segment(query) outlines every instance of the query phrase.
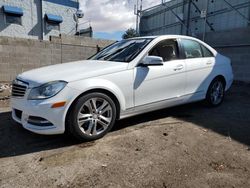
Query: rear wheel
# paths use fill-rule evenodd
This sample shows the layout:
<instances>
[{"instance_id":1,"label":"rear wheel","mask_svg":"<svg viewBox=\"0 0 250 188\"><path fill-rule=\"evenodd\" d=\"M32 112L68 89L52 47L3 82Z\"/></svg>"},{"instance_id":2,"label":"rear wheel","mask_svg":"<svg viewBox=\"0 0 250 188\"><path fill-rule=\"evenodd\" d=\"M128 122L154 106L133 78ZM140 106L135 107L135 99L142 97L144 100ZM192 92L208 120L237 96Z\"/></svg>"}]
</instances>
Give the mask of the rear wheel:
<instances>
[{"instance_id":1,"label":"rear wheel","mask_svg":"<svg viewBox=\"0 0 250 188\"><path fill-rule=\"evenodd\" d=\"M225 85L222 79L218 78L215 78L211 83L208 89L206 96L206 103L210 106L215 107L220 105L223 101L225 93Z\"/></svg>"},{"instance_id":2,"label":"rear wheel","mask_svg":"<svg viewBox=\"0 0 250 188\"><path fill-rule=\"evenodd\" d=\"M79 98L75 104L71 112L68 120L69 126L69 131L78 139L83 141L89 141L97 139L103 137L106 133L110 131L113 126L115 122L116 116L116 108L115 104L111 98L105 94L101 93L90 93Z\"/></svg>"}]
</instances>

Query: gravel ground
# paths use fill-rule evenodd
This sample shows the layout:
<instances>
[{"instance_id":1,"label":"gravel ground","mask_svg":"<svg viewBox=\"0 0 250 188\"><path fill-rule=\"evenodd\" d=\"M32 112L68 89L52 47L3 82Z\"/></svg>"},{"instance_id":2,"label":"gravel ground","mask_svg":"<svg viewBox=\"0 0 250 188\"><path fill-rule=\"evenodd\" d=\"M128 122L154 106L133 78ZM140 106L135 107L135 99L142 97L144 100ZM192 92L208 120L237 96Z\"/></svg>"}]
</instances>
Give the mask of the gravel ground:
<instances>
[{"instance_id":1,"label":"gravel ground","mask_svg":"<svg viewBox=\"0 0 250 188\"><path fill-rule=\"evenodd\" d=\"M1 108L0 119L0 187L129 187L188 187L192 188L223 187L250 187L250 85L237 84L229 91L223 104L217 108L208 108L199 103L191 104L145 114L117 122L115 129L105 137L95 142L83 143L78 143L71 138L63 135L55 136L46 136L36 135L25 130L19 125L11 121L10 112L2 112L8 110L7 106Z\"/></svg>"}]
</instances>

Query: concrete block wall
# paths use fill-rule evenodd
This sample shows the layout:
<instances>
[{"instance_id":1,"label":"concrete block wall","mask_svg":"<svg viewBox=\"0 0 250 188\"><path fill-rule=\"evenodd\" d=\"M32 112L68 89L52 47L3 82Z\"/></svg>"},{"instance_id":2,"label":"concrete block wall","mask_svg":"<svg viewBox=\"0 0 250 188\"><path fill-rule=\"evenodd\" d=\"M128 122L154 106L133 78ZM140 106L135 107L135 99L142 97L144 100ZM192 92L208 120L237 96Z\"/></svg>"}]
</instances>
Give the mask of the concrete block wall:
<instances>
[{"instance_id":1,"label":"concrete block wall","mask_svg":"<svg viewBox=\"0 0 250 188\"><path fill-rule=\"evenodd\" d=\"M51 41L43 41L31 39L26 39L6 37L0 37L0 82L8 82L13 80L16 76L18 74L28 70L44 66L66 62L86 59L97 52L97 47L102 48L114 42L109 40L98 40L90 38L84 37L70 37L64 35L60 37L51 37Z\"/></svg>"}]
</instances>

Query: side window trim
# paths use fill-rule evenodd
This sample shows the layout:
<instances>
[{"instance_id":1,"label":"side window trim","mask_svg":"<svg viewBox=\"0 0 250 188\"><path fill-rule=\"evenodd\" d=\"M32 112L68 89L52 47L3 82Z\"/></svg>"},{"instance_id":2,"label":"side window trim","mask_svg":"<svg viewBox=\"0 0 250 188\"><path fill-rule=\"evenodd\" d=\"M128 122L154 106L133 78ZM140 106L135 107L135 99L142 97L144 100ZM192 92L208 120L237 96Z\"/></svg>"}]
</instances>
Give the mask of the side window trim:
<instances>
[{"instance_id":1,"label":"side window trim","mask_svg":"<svg viewBox=\"0 0 250 188\"><path fill-rule=\"evenodd\" d=\"M186 59L185 52L184 51L184 47L183 46L180 38L177 38L177 40L179 51L179 59Z\"/></svg>"},{"instance_id":2,"label":"side window trim","mask_svg":"<svg viewBox=\"0 0 250 188\"><path fill-rule=\"evenodd\" d=\"M201 49L202 57L205 57L204 51L201 44L199 43Z\"/></svg>"}]
</instances>

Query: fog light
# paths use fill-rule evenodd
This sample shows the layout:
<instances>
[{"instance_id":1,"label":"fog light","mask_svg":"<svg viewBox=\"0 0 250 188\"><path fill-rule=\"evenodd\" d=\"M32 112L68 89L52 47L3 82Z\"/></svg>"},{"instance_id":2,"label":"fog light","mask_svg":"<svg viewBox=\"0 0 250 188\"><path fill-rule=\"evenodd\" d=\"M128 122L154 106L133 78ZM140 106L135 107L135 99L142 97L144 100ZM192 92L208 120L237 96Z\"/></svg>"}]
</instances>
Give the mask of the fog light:
<instances>
[{"instance_id":1,"label":"fog light","mask_svg":"<svg viewBox=\"0 0 250 188\"><path fill-rule=\"evenodd\" d=\"M53 124L47 120L43 118L34 116L29 116L28 121L28 123L33 125L40 126L53 126Z\"/></svg>"}]
</instances>

